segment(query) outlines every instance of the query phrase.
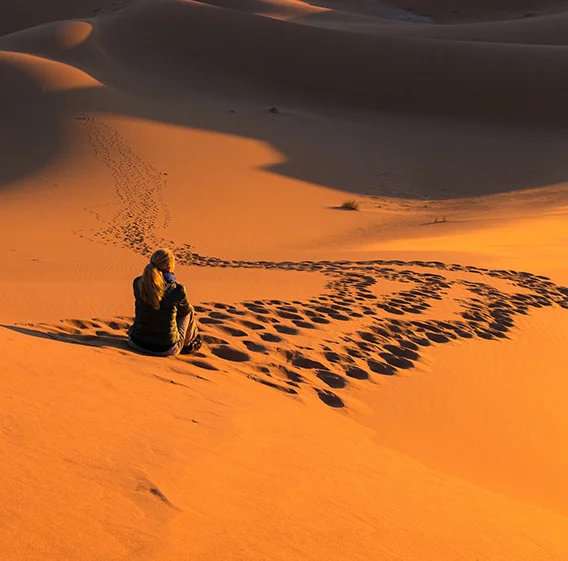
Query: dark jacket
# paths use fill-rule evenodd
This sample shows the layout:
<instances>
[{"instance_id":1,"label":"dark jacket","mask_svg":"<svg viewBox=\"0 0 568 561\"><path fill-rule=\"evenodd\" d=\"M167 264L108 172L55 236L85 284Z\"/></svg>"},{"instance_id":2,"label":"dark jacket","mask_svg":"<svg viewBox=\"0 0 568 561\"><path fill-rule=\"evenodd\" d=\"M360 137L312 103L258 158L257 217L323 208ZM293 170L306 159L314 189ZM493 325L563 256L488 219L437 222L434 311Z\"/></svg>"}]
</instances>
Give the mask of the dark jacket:
<instances>
[{"instance_id":1,"label":"dark jacket","mask_svg":"<svg viewBox=\"0 0 568 561\"><path fill-rule=\"evenodd\" d=\"M189 314L191 309L183 285L174 282L166 284L166 289L158 310L154 309L140 298L138 290L138 282L141 277L137 277L132 284L135 298L135 318L130 333L133 342L143 348L156 352L166 351L173 347L179 340L179 334L176 321L178 317L183 317Z\"/></svg>"}]
</instances>

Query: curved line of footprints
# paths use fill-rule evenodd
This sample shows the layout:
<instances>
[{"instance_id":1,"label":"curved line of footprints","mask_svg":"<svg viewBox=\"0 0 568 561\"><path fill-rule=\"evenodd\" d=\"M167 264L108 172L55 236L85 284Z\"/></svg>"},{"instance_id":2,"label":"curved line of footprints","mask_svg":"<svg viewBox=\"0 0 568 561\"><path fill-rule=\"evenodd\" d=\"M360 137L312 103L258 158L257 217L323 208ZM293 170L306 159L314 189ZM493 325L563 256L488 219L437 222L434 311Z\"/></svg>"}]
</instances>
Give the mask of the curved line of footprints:
<instances>
[{"instance_id":1,"label":"curved line of footprints","mask_svg":"<svg viewBox=\"0 0 568 561\"><path fill-rule=\"evenodd\" d=\"M290 394L298 394L304 387L314 391L325 404L337 408L345 406L340 390L351 384L381 376L392 376L401 371L413 368L428 347L453 341L477 338L496 340L508 338L518 316L528 314L530 310L554 305L568 310L568 288L557 285L546 277L508 270L494 270L437 262L367 261L243 262L191 255L185 250L177 250L177 258L183 264L196 266L277 269L291 271L317 272L329 277L325 292L302 301L262 300L246 301L233 305L220 302L200 303L195 308L205 345L200 353L176 358L203 370L236 369L253 380ZM63 331L79 336L94 332L92 343L105 337L120 337L124 340L129 318L117 318L110 323L102 320L63 322L58 326L40 325L41 329L57 333ZM448 291L457 286L464 288L468 296L457 300L458 310L450 320L422 318L436 301L452 298ZM408 289L377 296L371 289L379 278L409 284ZM486 281L493 279L507 280L508 292L500 290ZM462 273L465 278L448 278L443 272ZM437 270L421 272L408 267ZM309 338L297 338L301 334L309 334ZM211 354L221 360L211 360Z\"/></svg>"},{"instance_id":2,"label":"curved line of footprints","mask_svg":"<svg viewBox=\"0 0 568 561\"><path fill-rule=\"evenodd\" d=\"M220 302L202 303L195 307L205 343L204 352L183 359L202 369L216 370L217 366L208 360L208 352L228 363L252 366L244 371L249 378L290 394L296 394L304 387L313 388L323 402L332 407L344 407L339 391L355 380L367 380L375 376L392 376L399 371L412 368L427 347L461 339L506 339L519 314L527 314L531 309L555 305L568 309L568 288L555 285L549 278L528 273L422 261L319 261L285 262L224 260L195 254L187 243L174 249L177 259L181 264L204 267L274 269L290 271L318 272L329 277L325 293L303 301L258 300L229 305ZM92 116L82 113L77 118L77 124L84 131L96 157L109 169L115 183L116 204L109 206L113 216L105 220L106 208L90 209L101 223L101 228L93 232L77 234L98 242L122 246L148 257L157 246L176 246L156 233L159 228L168 229L170 217L162 196L167 184L166 175L144 161L132 151L128 142L116 130ZM111 322L70 320L57 326L40 326L44 330L89 337L124 337L127 318L117 318ZM436 301L451 298L449 291L456 286L464 287L470 296L459 300L457 318L441 321L422 317ZM407 283L409 289L382 296L374 294L372 288L378 278ZM300 332L310 332L310 346L303 346L293 341ZM487 282L493 279L506 280L511 291L501 291ZM409 267L427 269L423 273ZM455 273L463 273L464 278L456 278Z\"/></svg>"},{"instance_id":3,"label":"curved line of footprints","mask_svg":"<svg viewBox=\"0 0 568 561\"><path fill-rule=\"evenodd\" d=\"M568 309L568 288L555 285L550 279L524 272L488 269L436 262L411 261L309 262L294 263L225 261L196 255L191 258L179 251L177 259L200 266L263 268L302 271L317 271L330 277L326 292L309 300L288 302L275 300L243 302L239 305L226 305L222 303L203 304L196 307L205 333L204 338L212 354L229 361L247 362L255 352L264 355L257 367L258 374L248 376L286 392L295 394L305 384L314 388L323 402L333 407L343 407L344 403L337 391L348 386L349 379L366 380L375 375L392 376L401 370L412 369L427 347L461 339L479 338L492 340L507 339L518 315L526 315L532 309L555 305ZM449 298L448 292L455 286L462 286L471 296L459 299L459 310L452 319L442 320L420 318L436 301ZM409 289L382 296L375 295L372 289L378 278L410 284ZM482 280L471 280L472 274L507 281L512 291L504 292ZM294 335L310 330L310 347L294 345ZM468 273L467 278L449 279L440 271ZM434 268L441 272L419 272L407 267Z\"/></svg>"}]
</instances>

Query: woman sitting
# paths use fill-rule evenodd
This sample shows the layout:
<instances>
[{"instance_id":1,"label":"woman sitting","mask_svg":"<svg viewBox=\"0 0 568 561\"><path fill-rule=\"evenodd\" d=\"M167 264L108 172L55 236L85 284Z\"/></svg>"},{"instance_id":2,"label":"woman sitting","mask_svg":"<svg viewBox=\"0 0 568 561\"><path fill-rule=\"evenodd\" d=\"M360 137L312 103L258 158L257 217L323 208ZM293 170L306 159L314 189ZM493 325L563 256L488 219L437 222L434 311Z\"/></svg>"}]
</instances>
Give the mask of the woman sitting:
<instances>
[{"instance_id":1,"label":"woman sitting","mask_svg":"<svg viewBox=\"0 0 568 561\"><path fill-rule=\"evenodd\" d=\"M183 285L177 283L174 275L175 257L170 249L159 249L151 257L150 262L145 268L142 276L135 278L133 285L135 300L135 320L129 330L128 339L130 347L137 352L154 356L173 356L181 353L185 354L198 350L201 346L201 338L197 330L194 311L188 300Z\"/></svg>"}]
</instances>

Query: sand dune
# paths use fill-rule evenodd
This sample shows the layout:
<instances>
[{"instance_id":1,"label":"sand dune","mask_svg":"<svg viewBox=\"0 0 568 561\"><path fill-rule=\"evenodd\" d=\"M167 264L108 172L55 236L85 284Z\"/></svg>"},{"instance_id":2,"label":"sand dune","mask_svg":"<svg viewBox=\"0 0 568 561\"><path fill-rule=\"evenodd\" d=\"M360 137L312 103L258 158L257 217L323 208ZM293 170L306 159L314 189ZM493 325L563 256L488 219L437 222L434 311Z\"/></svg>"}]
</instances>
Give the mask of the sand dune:
<instances>
[{"instance_id":1,"label":"sand dune","mask_svg":"<svg viewBox=\"0 0 568 561\"><path fill-rule=\"evenodd\" d=\"M458 41L449 49L446 40L433 40L431 32L427 41L401 33L355 34L336 29L308 28L238 10L225 10L200 3L171 1L148 4L118 12L114 18L98 18L95 34L88 34L84 28L55 26L52 31L58 39L46 38L42 28L0 40L2 48L68 60L115 85L126 87L124 72L130 73L137 89L163 92L176 84L206 91L230 91L234 97L280 97L288 101L347 105L360 108L405 110L559 124L565 121L564 98L566 94L562 73L567 55L564 49L543 46L537 49L530 44L486 43L481 32L481 41ZM78 37L84 39L86 49L78 48ZM527 39L541 44L543 40Z\"/></svg>"},{"instance_id":2,"label":"sand dune","mask_svg":"<svg viewBox=\"0 0 568 561\"><path fill-rule=\"evenodd\" d=\"M529 45L459 41L449 49L446 41L424 40L397 34L353 35L345 31L319 28L313 29L236 10L226 10L198 3L173 1L146 5L119 12L116 17L100 19L95 37L89 36L103 54L100 58L104 65L109 57L122 78L125 71L132 72L138 88L156 90L156 84L191 83L191 89L231 91L235 96L254 95L254 89L262 88L263 96L285 96L290 100L339 104L372 109L391 109L489 117L522 121L561 123L565 120L564 98L566 93L562 73L567 55L563 48L536 48ZM4 38L0 45L6 49L20 49L18 35ZM54 56L53 50L43 47L33 54ZM66 53L74 63L74 51ZM85 63L91 72L93 60ZM33 38L21 38L33 45ZM42 35L39 28L32 35ZM531 80L526 78L530 68Z\"/></svg>"},{"instance_id":3,"label":"sand dune","mask_svg":"<svg viewBox=\"0 0 568 561\"><path fill-rule=\"evenodd\" d=\"M564 354L568 330L566 79L565 2L415 0L385 3L362 0L158 0L123 2L5 2L0 9L0 235L0 387L0 529L5 559L390 560L565 560L568 556L568 509L565 402L568 398ZM171 246L178 258L177 274L194 303L205 346L196 354L161 360L130 352L125 335L133 314L131 282L158 246ZM340 209L346 200L355 200L359 212Z\"/></svg>"},{"instance_id":4,"label":"sand dune","mask_svg":"<svg viewBox=\"0 0 568 561\"><path fill-rule=\"evenodd\" d=\"M388 2L377 2L362 0L306 0L307 4L322 6L336 10L351 11L369 16L379 15L384 5L392 6L408 12L427 16L445 23L449 23L467 20L471 21L500 20L523 18L545 13L557 13L566 11L567 5L564 0L547 0L543 1L529 0L479 0L459 0L451 2L444 0L392 0Z\"/></svg>"},{"instance_id":5,"label":"sand dune","mask_svg":"<svg viewBox=\"0 0 568 561\"><path fill-rule=\"evenodd\" d=\"M173 2L130 13L129 18L108 20L101 30L101 48L132 69L141 60L155 78L178 72L191 78L193 86L237 87L236 93L262 86L263 92L300 97L307 100L378 109L406 109L447 114L492 115L524 121L563 122L565 93L561 70L568 55L562 50L517 45L458 42L449 49L445 41L422 41L408 37L354 35L335 30L311 29L246 13L220 10L206 6ZM531 79L527 81L527 69L530 69ZM261 50L257 48L258 43L266 46ZM153 46L146 51L143 44ZM168 29L167 37L161 30Z\"/></svg>"},{"instance_id":6,"label":"sand dune","mask_svg":"<svg viewBox=\"0 0 568 561\"><path fill-rule=\"evenodd\" d=\"M47 23L78 18L88 18L96 15L116 12L141 0L57 0L53 2L37 2L33 0L7 0L0 8L0 36Z\"/></svg>"},{"instance_id":7,"label":"sand dune","mask_svg":"<svg viewBox=\"0 0 568 561\"><path fill-rule=\"evenodd\" d=\"M160 365L150 359L128 357L108 350L97 354L84 347L34 339L32 354L29 337L12 334L1 365L10 364L11 379L2 378L2 395L13 400L9 416L3 417L3 477L10 477L11 484L4 488L2 525L4 553L12 558L94 559L199 557L203 559L259 559L276 555L279 559L391 557L461 559L465 550L481 558L562 559L567 552L564 538L565 518L442 475L391 450L373 444L369 432L354 421L313 402L300 403L262 385L227 374L198 369L200 378L179 360ZM84 376L87 362L94 375ZM67 364L66 374L61 376L61 363Z\"/></svg>"}]
</instances>

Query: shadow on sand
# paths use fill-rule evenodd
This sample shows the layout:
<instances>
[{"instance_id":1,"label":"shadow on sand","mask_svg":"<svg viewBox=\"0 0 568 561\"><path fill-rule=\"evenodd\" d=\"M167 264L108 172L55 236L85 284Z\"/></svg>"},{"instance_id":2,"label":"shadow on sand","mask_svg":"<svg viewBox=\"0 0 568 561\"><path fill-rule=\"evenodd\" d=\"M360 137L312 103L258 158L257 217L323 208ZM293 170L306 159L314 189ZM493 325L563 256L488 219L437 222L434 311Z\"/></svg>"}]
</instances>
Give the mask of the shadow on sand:
<instances>
[{"instance_id":1,"label":"shadow on sand","mask_svg":"<svg viewBox=\"0 0 568 561\"><path fill-rule=\"evenodd\" d=\"M568 133L545 126L564 121L568 116L555 108L564 98L561 89L550 87L551 103L529 103L533 90L529 83L522 102L500 90L466 91L458 78L464 74L456 54L448 64L434 66L431 72L425 72L415 46L403 40L392 44L404 67L396 68L390 53L379 47L390 40L309 27L191 3L167 2L143 12L122 11L112 20L92 20L96 32L82 43L52 57L101 81L106 87L69 89L48 93L8 59L0 60L1 100L0 146L6 165L0 166L0 187L40 171L72 147L68 131L73 114L81 112L133 118L252 139L266 143L282 154L282 161L264 168L271 173L360 195L441 200L509 192L560 184L568 178ZM19 35L0 38L0 49L33 52L33 42ZM513 125L496 124L495 118L513 116ZM474 121L485 111L491 122L484 125ZM518 124L524 117L536 119L536 126ZM458 122L440 118L440 114L459 116ZM384 68L385 76L375 76L374 67ZM273 105L279 107L278 115L268 112ZM438 47L446 54L453 49L445 45ZM499 65L512 53L505 51ZM448 71L457 66L459 77ZM422 84L418 95L415 86Z\"/></svg>"},{"instance_id":2,"label":"shadow on sand","mask_svg":"<svg viewBox=\"0 0 568 561\"><path fill-rule=\"evenodd\" d=\"M67 343L100 348L114 348L126 351L133 352L128 345L126 333L124 336L113 335L107 333L103 334L75 334L47 332L32 328L19 326L2 324L0 327L25 335Z\"/></svg>"}]
</instances>

